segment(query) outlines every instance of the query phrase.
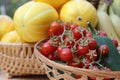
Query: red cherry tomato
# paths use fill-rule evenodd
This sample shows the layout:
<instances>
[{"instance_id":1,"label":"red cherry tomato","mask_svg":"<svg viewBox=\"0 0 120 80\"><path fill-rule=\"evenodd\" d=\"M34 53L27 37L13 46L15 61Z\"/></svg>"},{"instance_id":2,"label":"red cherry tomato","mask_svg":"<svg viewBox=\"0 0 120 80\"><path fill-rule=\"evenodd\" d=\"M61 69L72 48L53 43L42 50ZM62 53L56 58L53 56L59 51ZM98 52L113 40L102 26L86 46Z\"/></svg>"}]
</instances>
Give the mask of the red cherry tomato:
<instances>
[{"instance_id":1,"label":"red cherry tomato","mask_svg":"<svg viewBox=\"0 0 120 80\"><path fill-rule=\"evenodd\" d=\"M60 45L57 49L58 56L60 56L60 52L62 49L62 47Z\"/></svg>"},{"instance_id":2,"label":"red cherry tomato","mask_svg":"<svg viewBox=\"0 0 120 80\"><path fill-rule=\"evenodd\" d=\"M68 30L70 30L70 25L68 23L64 22L61 24Z\"/></svg>"},{"instance_id":3,"label":"red cherry tomato","mask_svg":"<svg viewBox=\"0 0 120 80\"><path fill-rule=\"evenodd\" d=\"M86 35L86 37L88 37L92 38L92 33L91 32L87 32Z\"/></svg>"},{"instance_id":4,"label":"red cherry tomato","mask_svg":"<svg viewBox=\"0 0 120 80\"><path fill-rule=\"evenodd\" d=\"M74 67L83 68L84 67L84 63L83 62L75 63L74 61L72 62L68 62L68 65Z\"/></svg>"},{"instance_id":5,"label":"red cherry tomato","mask_svg":"<svg viewBox=\"0 0 120 80\"><path fill-rule=\"evenodd\" d=\"M62 25L59 23L55 21L56 22L52 22L48 31L49 36L54 35L58 36L58 35L62 34L64 29Z\"/></svg>"},{"instance_id":6,"label":"red cherry tomato","mask_svg":"<svg viewBox=\"0 0 120 80\"><path fill-rule=\"evenodd\" d=\"M117 48L118 46L118 41L116 39L112 39L112 41Z\"/></svg>"},{"instance_id":7,"label":"red cherry tomato","mask_svg":"<svg viewBox=\"0 0 120 80\"><path fill-rule=\"evenodd\" d=\"M61 60L66 61L68 62L73 60L73 54L71 50L72 49L66 48L62 48L62 50L61 48L59 52L58 50L58 54L60 55Z\"/></svg>"},{"instance_id":8,"label":"red cherry tomato","mask_svg":"<svg viewBox=\"0 0 120 80\"><path fill-rule=\"evenodd\" d=\"M86 63L86 64L90 64L93 60L91 58L87 58Z\"/></svg>"},{"instance_id":9,"label":"red cherry tomato","mask_svg":"<svg viewBox=\"0 0 120 80\"><path fill-rule=\"evenodd\" d=\"M55 53L53 54L49 54L47 57L48 59L53 60L60 60L60 57Z\"/></svg>"},{"instance_id":10,"label":"red cherry tomato","mask_svg":"<svg viewBox=\"0 0 120 80\"><path fill-rule=\"evenodd\" d=\"M78 45L77 48L77 55L80 56L86 55L89 51L89 49L88 45L84 46Z\"/></svg>"},{"instance_id":11,"label":"red cherry tomato","mask_svg":"<svg viewBox=\"0 0 120 80\"><path fill-rule=\"evenodd\" d=\"M73 24L70 25L70 29L72 30L77 27L78 27L78 25L73 23Z\"/></svg>"},{"instance_id":12,"label":"red cherry tomato","mask_svg":"<svg viewBox=\"0 0 120 80\"><path fill-rule=\"evenodd\" d=\"M97 35L102 36L107 36L106 32L102 31Z\"/></svg>"},{"instance_id":13,"label":"red cherry tomato","mask_svg":"<svg viewBox=\"0 0 120 80\"><path fill-rule=\"evenodd\" d=\"M82 32L85 37L87 33L86 31L86 28L82 28Z\"/></svg>"},{"instance_id":14,"label":"red cherry tomato","mask_svg":"<svg viewBox=\"0 0 120 80\"><path fill-rule=\"evenodd\" d=\"M78 30L81 28L77 27L72 30L74 37L75 40L79 40L82 36L81 32Z\"/></svg>"},{"instance_id":15,"label":"red cherry tomato","mask_svg":"<svg viewBox=\"0 0 120 80\"><path fill-rule=\"evenodd\" d=\"M98 52L102 54L103 56L108 54L109 53L109 49L107 45L101 45L100 47L99 45Z\"/></svg>"},{"instance_id":16,"label":"red cherry tomato","mask_svg":"<svg viewBox=\"0 0 120 80\"><path fill-rule=\"evenodd\" d=\"M48 41L44 43L41 47L40 51L41 51L43 55L47 56L54 53L55 50L57 49L56 46L51 45L51 40L48 40Z\"/></svg>"},{"instance_id":17,"label":"red cherry tomato","mask_svg":"<svg viewBox=\"0 0 120 80\"><path fill-rule=\"evenodd\" d=\"M88 41L90 41L88 45L90 50L95 50L97 46L97 43L95 39L92 38Z\"/></svg>"},{"instance_id":18,"label":"red cherry tomato","mask_svg":"<svg viewBox=\"0 0 120 80\"><path fill-rule=\"evenodd\" d=\"M74 41L72 41L67 37L65 37L64 41L67 47L69 47L69 48L74 46Z\"/></svg>"}]
</instances>

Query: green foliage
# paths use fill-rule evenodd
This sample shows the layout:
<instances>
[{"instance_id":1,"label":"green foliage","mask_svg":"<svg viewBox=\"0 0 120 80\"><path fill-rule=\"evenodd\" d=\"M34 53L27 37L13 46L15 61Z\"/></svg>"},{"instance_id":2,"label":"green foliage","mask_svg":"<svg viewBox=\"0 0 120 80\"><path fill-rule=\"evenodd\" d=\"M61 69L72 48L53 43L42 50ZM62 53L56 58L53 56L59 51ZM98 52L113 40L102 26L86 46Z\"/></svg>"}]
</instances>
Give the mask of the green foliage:
<instances>
[{"instance_id":1,"label":"green foliage","mask_svg":"<svg viewBox=\"0 0 120 80\"><path fill-rule=\"evenodd\" d=\"M13 18L14 13L17 8L29 1L31 0L0 0L0 5L4 5L6 9L6 15L7 15Z\"/></svg>"}]
</instances>

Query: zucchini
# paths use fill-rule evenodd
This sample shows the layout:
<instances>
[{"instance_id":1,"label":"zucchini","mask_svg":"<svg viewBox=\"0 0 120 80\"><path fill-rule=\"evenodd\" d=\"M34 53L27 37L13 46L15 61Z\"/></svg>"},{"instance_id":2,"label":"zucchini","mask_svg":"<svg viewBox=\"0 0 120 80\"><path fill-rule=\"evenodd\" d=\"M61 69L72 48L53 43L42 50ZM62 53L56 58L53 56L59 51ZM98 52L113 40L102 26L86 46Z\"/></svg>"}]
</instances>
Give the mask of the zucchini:
<instances>
[{"instance_id":1,"label":"zucchini","mask_svg":"<svg viewBox=\"0 0 120 80\"><path fill-rule=\"evenodd\" d=\"M93 35L93 38L97 41L97 45L99 48L99 46L104 44L108 46L109 50L109 52L107 56L102 56L101 59L101 63L104 64L106 64L104 65L114 71L120 71L120 62L119 58L120 60L120 55L116 47L110 38L103 36L97 36L97 35L94 29L90 23L91 22L87 22L88 25Z\"/></svg>"}]
</instances>

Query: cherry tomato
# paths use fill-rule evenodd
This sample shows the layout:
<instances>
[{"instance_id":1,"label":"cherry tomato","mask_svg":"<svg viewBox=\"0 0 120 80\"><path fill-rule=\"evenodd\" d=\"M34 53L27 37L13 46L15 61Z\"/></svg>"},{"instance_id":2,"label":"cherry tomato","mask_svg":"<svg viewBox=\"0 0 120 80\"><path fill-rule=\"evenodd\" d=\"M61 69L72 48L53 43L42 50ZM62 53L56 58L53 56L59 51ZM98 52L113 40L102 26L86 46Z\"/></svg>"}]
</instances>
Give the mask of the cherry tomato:
<instances>
[{"instance_id":1,"label":"cherry tomato","mask_svg":"<svg viewBox=\"0 0 120 80\"><path fill-rule=\"evenodd\" d=\"M72 30L77 27L78 27L78 25L73 23L73 24L70 25L70 29Z\"/></svg>"},{"instance_id":2,"label":"cherry tomato","mask_svg":"<svg viewBox=\"0 0 120 80\"><path fill-rule=\"evenodd\" d=\"M87 58L86 60L86 64L90 64L93 60L91 58Z\"/></svg>"},{"instance_id":3,"label":"cherry tomato","mask_svg":"<svg viewBox=\"0 0 120 80\"><path fill-rule=\"evenodd\" d=\"M72 61L68 62L68 65L71 66L75 67L82 68L84 67L84 63L80 60L80 58L75 55Z\"/></svg>"},{"instance_id":4,"label":"cherry tomato","mask_svg":"<svg viewBox=\"0 0 120 80\"><path fill-rule=\"evenodd\" d=\"M60 45L57 49L58 56L60 56L60 52L62 49L62 47Z\"/></svg>"},{"instance_id":5,"label":"cherry tomato","mask_svg":"<svg viewBox=\"0 0 120 80\"><path fill-rule=\"evenodd\" d=\"M85 37L87 33L86 31L86 28L82 28L82 32Z\"/></svg>"},{"instance_id":6,"label":"cherry tomato","mask_svg":"<svg viewBox=\"0 0 120 80\"><path fill-rule=\"evenodd\" d=\"M90 41L88 45L90 50L95 50L97 46L97 43L95 39L92 38L88 41Z\"/></svg>"},{"instance_id":7,"label":"cherry tomato","mask_svg":"<svg viewBox=\"0 0 120 80\"><path fill-rule=\"evenodd\" d=\"M64 22L61 24L68 30L70 30L70 25L68 23Z\"/></svg>"},{"instance_id":8,"label":"cherry tomato","mask_svg":"<svg viewBox=\"0 0 120 80\"><path fill-rule=\"evenodd\" d=\"M73 54L70 48L62 48L62 50L61 48L59 52L58 50L58 54L60 55L61 60L66 61L68 62L73 60Z\"/></svg>"},{"instance_id":9,"label":"cherry tomato","mask_svg":"<svg viewBox=\"0 0 120 80\"><path fill-rule=\"evenodd\" d=\"M43 55L47 56L54 53L55 50L57 49L56 46L51 45L51 40L48 40L48 41L44 43L41 47L41 49L40 49Z\"/></svg>"},{"instance_id":10,"label":"cherry tomato","mask_svg":"<svg viewBox=\"0 0 120 80\"><path fill-rule=\"evenodd\" d=\"M102 36L107 36L106 32L102 31L97 35Z\"/></svg>"},{"instance_id":11,"label":"cherry tomato","mask_svg":"<svg viewBox=\"0 0 120 80\"><path fill-rule=\"evenodd\" d=\"M67 47L69 47L69 48L74 46L74 41L69 41L71 40L67 37L65 37L64 41Z\"/></svg>"},{"instance_id":12,"label":"cherry tomato","mask_svg":"<svg viewBox=\"0 0 120 80\"><path fill-rule=\"evenodd\" d=\"M112 41L117 48L118 46L118 41L116 39L112 39Z\"/></svg>"},{"instance_id":13,"label":"cherry tomato","mask_svg":"<svg viewBox=\"0 0 120 80\"><path fill-rule=\"evenodd\" d=\"M68 65L74 67L83 68L84 67L84 63L83 62L75 63L73 60L72 62L68 62Z\"/></svg>"},{"instance_id":14,"label":"cherry tomato","mask_svg":"<svg viewBox=\"0 0 120 80\"><path fill-rule=\"evenodd\" d=\"M84 46L78 45L77 48L77 55L80 56L85 55L89 52L89 48L88 45Z\"/></svg>"},{"instance_id":15,"label":"cherry tomato","mask_svg":"<svg viewBox=\"0 0 120 80\"><path fill-rule=\"evenodd\" d=\"M102 54L103 56L108 54L109 53L109 49L107 45L101 45L100 47L99 45L98 52Z\"/></svg>"},{"instance_id":16,"label":"cherry tomato","mask_svg":"<svg viewBox=\"0 0 120 80\"><path fill-rule=\"evenodd\" d=\"M60 60L60 57L55 53L53 54L49 54L47 57L48 59L53 60Z\"/></svg>"},{"instance_id":17,"label":"cherry tomato","mask_svg":"<svg viewBox=\"0 0 120 80\"><path fill-rule=\"evenodd\" d=\"M78 30L81 28L77 27L72 30L74 37L75 40L79 40L82 36L81 32Z\"/></svg>"},{"instance_id":18,"label":"cherry tomato","mask_svg":"<svg viewBox=\"0 0 120 80\"><path fill-rule=\"evenodd\" d=\"M87 32L86 35L86 37L88 37L92 38L92 33L91 32Z\"/></svg>"},{"instance_id":19,"label":"cherry tomato","mask_svg":"<svg viewBox=\"0 0 120 80\"><path fill-rule=\"evenodd\" d=\"M58 36L58 35L62 34L64 29L62 25L59 23L55 21L56 22L52 22L48 31L49 36L54 35Z\"/></svg>"}]
</instances>

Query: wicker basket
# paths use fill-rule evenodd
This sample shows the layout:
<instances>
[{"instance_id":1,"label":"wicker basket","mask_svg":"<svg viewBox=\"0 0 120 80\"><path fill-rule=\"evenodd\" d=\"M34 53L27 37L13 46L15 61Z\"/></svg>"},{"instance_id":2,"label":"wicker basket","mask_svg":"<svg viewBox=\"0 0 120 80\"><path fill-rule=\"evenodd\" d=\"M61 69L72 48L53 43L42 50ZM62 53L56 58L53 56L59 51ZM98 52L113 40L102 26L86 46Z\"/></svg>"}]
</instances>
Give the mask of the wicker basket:
<instances>
[{"instance_id":1,"label":"wicker basket","mask_svg":"<svg viewBox=\"0 0 120 80\"><path fill-rule=\"evenodd\" d=\"M89 80L88 77L88 76L93 77L97 78L95 79L98 80L103 80L105 78L114 78L114 80L120 80L120 71L112 71L108 73L109 72L102 71L88 70L89 69L78 68L72 67L65 65L57 63L48 59L40 53L38 48L37 47L42 45L45 41L45 40L42 41L37 43L34 48L34 51L39 63L41 63L41 60L44 64L42 65L45 67L46 73L49 79L52 80ZM75 78L71 76L73 74L81 75L83 76L79 79L75 79Z\"/></svg>"},{"instance_id":2,"label":"wicker basket","mask_svg":"<svg viewBox=\"0 0 120 80\"><path fill-rule=\"evenodd\" d=\"M9 78L13 76L17 76L30 75L40 75L45 74L45 70L41 63L38 64L36 61L36 58L33 52L34 46L34 44L20 43L4 43L0 42L0 69L2 69L6 74L7 72L7 77Z\"/></svg>"}]
</instances>

